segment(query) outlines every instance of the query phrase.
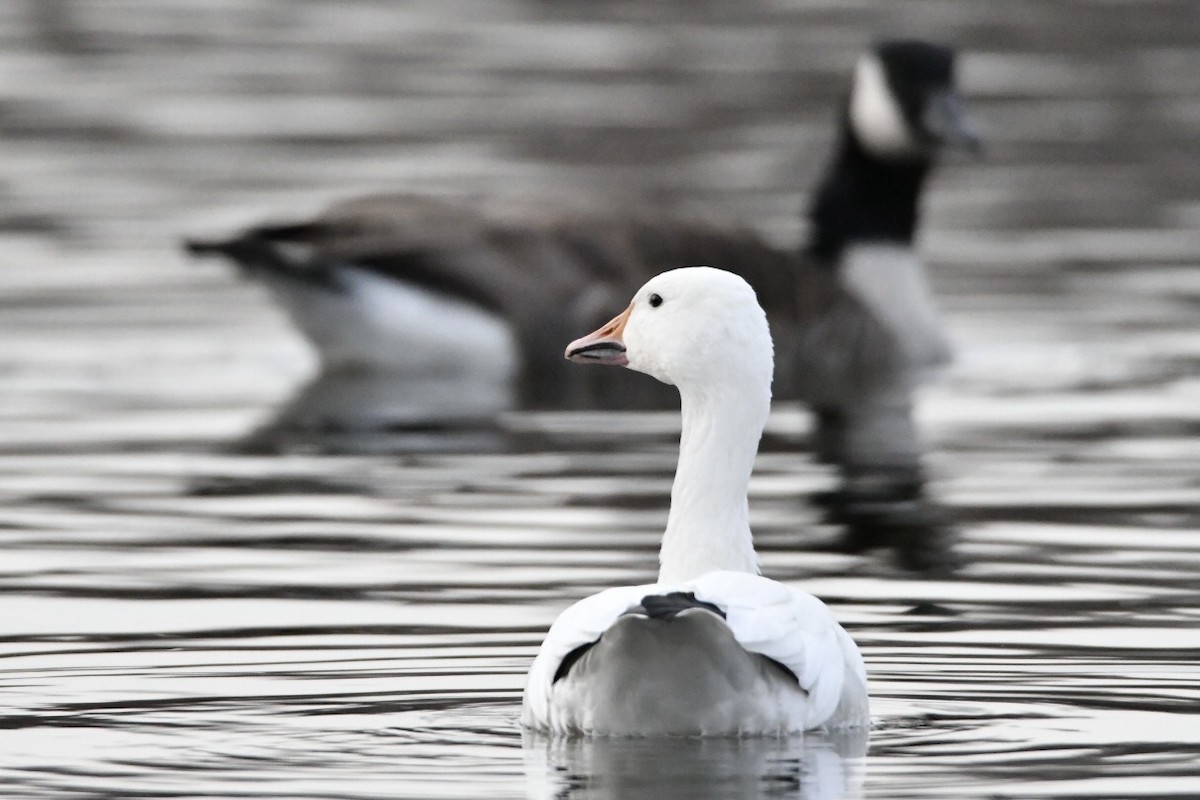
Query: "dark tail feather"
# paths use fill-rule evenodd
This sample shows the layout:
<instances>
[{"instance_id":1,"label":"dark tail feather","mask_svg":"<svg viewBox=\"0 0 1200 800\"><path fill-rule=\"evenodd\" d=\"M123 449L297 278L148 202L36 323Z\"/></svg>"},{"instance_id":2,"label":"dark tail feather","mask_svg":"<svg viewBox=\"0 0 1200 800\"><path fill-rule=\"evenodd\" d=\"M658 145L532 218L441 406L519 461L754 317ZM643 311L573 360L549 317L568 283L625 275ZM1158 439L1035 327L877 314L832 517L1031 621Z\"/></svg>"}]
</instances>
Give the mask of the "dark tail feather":
<instances>
[{"instance_id":1,"label":"dark tail feather","mask_svg":"<svg viewBox=\"0 0 1200 800\"><path fill-rule=\"evenodd\" d=\"M183 240L183 249L190 255L198 257L202 257L210 255L225 255L228 249L229 242L224 241L193 239L188 238Z\"/></svg>"},{"instance_id":2,"label":"dark tail feather","mask_svg":"<svg viewBox=\"0 0 1200 800\"><path fill-rule=\"evenodd\" d=\"M304 244L313 242L317 239L319 231L313 223L303 223L259 226L249 229L234 239L185 239L183 245L186 252L196 256L219 255L238 261L256 258L279 260L275 245L289 243Z\"/></svg>"},{"instance_id":3,"label":"dark tail feather","mask_svg":"<svg viewBox=\"0 0 1200 800\"><path fill-rule=\"evenodd\" d=\"M332 266L288 257L279 242L255 230L237 238L225 240L185 239L183 243L184 250L190 255L197 257L221 256L231 261L245 273L265 272L313 285L340 291L342 287Z\"/></svg>"},{"instance_id":4,"label":"dark tail feather","mask_svg":"<svg viewBox=\"0 0 1200 800\"><path fill-rule=\"evenodd\" d=\"M271 242L252 233L245 236L225 240L185 239L183 245L186 252L192 256L202 257L215 255L225 257L243 266L269 266L282 260Z\"/></svg>"}]
</instances>

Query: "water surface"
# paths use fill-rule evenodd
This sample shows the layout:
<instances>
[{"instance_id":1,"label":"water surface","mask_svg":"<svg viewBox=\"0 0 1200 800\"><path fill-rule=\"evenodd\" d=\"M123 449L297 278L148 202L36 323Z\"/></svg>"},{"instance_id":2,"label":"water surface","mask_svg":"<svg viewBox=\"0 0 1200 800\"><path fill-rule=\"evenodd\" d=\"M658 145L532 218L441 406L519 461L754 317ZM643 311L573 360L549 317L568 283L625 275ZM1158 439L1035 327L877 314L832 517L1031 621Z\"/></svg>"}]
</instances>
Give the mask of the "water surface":
<instances>
[{"instance_id":1,"label":"water surface","mask_svg":"<svg viewBox=\"0 0 1200 800\"><path fill-rule=\"evenodd\" d=\"M1191 4L859 3L849 5L424 2L95 4L45 1L5 6L0 212L0 774L7 796L406 798L1194 797L1200 789L1200 521L1200 299L1197 168L1188 148L1197 133L1196 24ZM812 736L779 742L524 742L516 722L524 673L547 626L569 602L607 585L651 580L679 426L673 414L505 414L489 429L414 428L384 436L299 437L268 453L253 439L312 373L313 359L263 293L214 265L187 265L174 249L178 234L311 210L349 191L401 188L502 203L514 195L621 196L743 219L783 242L801 237L797 214L832 136L829 121L855 50L877 33L900 30L960 42L967 90L993 146L985 163L947 163L933 182L923 242L960 356L955 369L922 399L936 490L962 522L967 569L956 581L921 581L894 568L884 553L855 558L820 550L835 534L803 500L833 481L803 450L808 420L798 408L777 408L752 487L753 522L766 573L823 596L862 646L871 672L875 724L868 739Z\"/></svg>"}]
</instances>

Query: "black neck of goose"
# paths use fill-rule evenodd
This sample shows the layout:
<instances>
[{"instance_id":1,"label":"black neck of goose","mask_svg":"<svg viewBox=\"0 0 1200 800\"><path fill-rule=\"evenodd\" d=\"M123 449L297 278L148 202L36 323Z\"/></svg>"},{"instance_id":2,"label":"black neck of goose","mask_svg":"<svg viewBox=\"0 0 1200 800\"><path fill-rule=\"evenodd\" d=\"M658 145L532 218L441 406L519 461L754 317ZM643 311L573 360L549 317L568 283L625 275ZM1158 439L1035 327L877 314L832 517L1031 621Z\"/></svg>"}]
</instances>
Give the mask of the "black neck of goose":
<instances>
[{"instance_id":1,"label":"black neck of goose","mask_svg":"<svg viewBox=\"0 0 1200 800\"><path fill-rule=\"evenodd\" d=\"M809 252L819 264L834 268L845 248L852 244L866 242L892 243L907 246L912 244L919 217L919 196L932 163L928 157L905 159L882 159L866 152L850 129L848 122L844 122L837 156L818 190L810 215L812 230Z\"/></svg>"}]
</instances>

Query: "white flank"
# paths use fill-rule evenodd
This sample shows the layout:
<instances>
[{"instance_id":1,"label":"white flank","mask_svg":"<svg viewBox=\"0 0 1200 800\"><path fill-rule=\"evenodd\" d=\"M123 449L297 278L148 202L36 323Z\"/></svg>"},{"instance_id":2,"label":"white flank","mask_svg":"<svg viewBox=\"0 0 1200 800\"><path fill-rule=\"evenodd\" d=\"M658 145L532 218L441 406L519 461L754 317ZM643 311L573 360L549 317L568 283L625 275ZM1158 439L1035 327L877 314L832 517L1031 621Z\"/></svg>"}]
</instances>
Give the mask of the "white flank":
<instances>
[{"instance_id":1,"label":"white flank","mask_svg":"<svg viewBox=\"0 0 1200 800\"><path fill-rule=\"evenodd\" d=\"M350 366L417 375L452 376L469 373L480 381L503 382L511 381L518 367L518 349L514 335L502 318L465 301L449 297L363 269L342 266L338 276L346 282L347 291L337 292L288 279L273 279L269 274L263 275L294 321L319 349L326 367L334 368Z\"/></svg>"}]
</instances>

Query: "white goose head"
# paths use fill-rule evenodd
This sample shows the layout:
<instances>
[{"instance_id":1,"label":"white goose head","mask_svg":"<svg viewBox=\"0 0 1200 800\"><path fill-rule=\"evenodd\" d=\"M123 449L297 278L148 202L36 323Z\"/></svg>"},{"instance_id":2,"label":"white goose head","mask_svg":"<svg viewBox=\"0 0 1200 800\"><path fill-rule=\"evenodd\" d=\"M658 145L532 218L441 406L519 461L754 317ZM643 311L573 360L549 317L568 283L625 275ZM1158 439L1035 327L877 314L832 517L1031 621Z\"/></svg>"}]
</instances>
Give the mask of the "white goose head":
<instances>
[{"instance_id":1,"label":"white goose head","mask_svg":"<svg viewBox=\"0 0 1200 800\"><path fill-rule=\"evenodd\" d=\"M654 277L639 290L626 310L595 332L569 344L565 356L574 362L622 365L643 372L680 389L683 417L679 462L672 491L672 500L660 558L660 582L681 582L715 570L758 572L748 521L747 488L759 440L769 412L774 353L766 317L751 287L741 277L708 266L671 270Z\"/></svg>"},{"instance_id":2,"label":"white goose head","mask_svg":"<svg viewBox=\"0 0 1200 800\"><path fill-rule=\"evenodd\" d=\"M596 331L569 344L565 356L575 362L625 366L677 387L685 395L692 391L710 392L726 384L748 390L747 380L769 392L772 370L772 346L767 320L752 288L738 275L709 267L690 267L666 271L647 282L636 294L626 310Z\"/></svg>"}]
</instances>

